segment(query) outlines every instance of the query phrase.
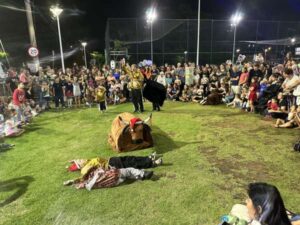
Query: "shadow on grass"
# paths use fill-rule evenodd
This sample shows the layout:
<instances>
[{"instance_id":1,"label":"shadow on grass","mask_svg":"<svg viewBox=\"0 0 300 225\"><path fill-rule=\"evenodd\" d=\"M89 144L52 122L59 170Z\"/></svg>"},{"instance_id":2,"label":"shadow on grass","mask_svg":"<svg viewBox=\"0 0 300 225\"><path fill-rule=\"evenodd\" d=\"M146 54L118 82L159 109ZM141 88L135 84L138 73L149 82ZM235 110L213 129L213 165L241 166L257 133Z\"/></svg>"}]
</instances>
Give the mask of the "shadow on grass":
<instances>
[{"instance_id":1,"label":"shadow on grass","mask_svg":"<svg viewBox=\"0 0 300 225\"><path fill-rule=\"evenodd\" d=\"M163 131L159 128L155 126L154 125L152 134L154 142L154 147L155 151L159 154L163 154L183 147L190 144L198 144L202 142L200 141L185 142L181 141L174 141L170 136L170 135Z\"/></svg>"},{"instance_id":2,"label":"shadow on grass","mask_svg":"<svg viewBox=\"0 0 300 225\"><path fill-rule=\"evenodd\" d=\"M24 177L15 178L8 180L4 181L0 181L0 192L7 192L14 191L14 192L11 196L4 200L0 200L0 208L13 202L23 195L27 190L29 185L33 180L34 182L34 178L30 176L22 176Z\"/></svg>"},{"instance_id":3,"label":"shadow on grass","mask_svg":"<svg viewBox=\"0 0 300 225\"><path fill-rule=\"evenodd\" d=\"M26 132L32 132L42 129L42 127L38 125L34 124L30 125L26 127L25 128Z\"/></svg>"}]
</instances>

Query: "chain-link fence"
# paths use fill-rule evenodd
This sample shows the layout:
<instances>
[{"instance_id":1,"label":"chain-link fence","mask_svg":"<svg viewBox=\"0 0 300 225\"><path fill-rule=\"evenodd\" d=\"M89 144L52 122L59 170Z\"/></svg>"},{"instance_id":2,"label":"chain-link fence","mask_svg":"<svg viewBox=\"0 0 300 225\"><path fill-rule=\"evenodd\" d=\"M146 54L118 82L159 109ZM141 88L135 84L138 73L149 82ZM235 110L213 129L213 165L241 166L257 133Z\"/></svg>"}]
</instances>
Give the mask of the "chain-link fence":
<instances>
[{"instance_id":1,"label":"chain-link fence","mask_svg":"<svg viewBox=\"0 0 300 225\"><path fill-rule=\"evenodd\" d=\"M294 52L299 40L297 37L300 26L300 22L264 21L243 21L237 26L236 41L236 50L241 54L245 55L249 58L253 58L254 54L263 53L267 60L278 61L282 60L286 52L290 51ZM187 20L159 19L153 23L153 46L154 62L160 65L164 63L175 63L179 61L196 61L197 37L197 27L198 21L195 19ZM151 58L151 38L150 27L145 20L132 18L134 19L108 19L106 30L106 52L107 60L116 59L120 59L127 50L129 62L136 63ZM234 28L228 20L201 20L200 27L200 63L220 63L232 58ZM123 51L115 54L114 50ZM295 37L296 42L291 41ZM265 53L266 48L270 49Z\"/></svg>"}]
</instances>

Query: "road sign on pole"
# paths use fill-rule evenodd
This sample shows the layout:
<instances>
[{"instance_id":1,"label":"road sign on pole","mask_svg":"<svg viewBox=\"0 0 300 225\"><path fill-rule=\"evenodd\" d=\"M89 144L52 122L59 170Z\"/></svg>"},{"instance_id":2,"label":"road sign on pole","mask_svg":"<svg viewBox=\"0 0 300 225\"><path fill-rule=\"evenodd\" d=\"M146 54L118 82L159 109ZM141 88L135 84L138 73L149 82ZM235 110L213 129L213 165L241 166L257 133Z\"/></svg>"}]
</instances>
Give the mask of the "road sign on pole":
<instances>
[{"instance_id":1,"label":"road sign on pole","mask_svg":"<svg viewBox=\"0 0 300 225\"><path fill-rule=\"evenodd\" d=\"M28 51L29 56L33 57L37 57L39 54L39 50L37 48L32 46L32 47L29 48Z\"/></svg>"}]
</instances>

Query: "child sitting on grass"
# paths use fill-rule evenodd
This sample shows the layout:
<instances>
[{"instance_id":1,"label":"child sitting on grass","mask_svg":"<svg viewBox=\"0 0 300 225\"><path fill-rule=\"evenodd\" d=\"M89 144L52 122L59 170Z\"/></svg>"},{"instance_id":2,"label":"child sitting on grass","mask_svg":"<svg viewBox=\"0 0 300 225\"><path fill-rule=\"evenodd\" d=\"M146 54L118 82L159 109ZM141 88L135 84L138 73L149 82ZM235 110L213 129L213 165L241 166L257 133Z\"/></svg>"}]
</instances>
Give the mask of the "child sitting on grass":
<instances>
[{"instance_id":1,"label":"child sitting on grass","mask_svg":"<svg viewBox=\"0 0 300 225\"><path fill-rule=\"evenodd\" d=\"M286 120L281 119L277 119L275 126L277 128L289 128L300 127L300 107L296 108L296 107L297 106L293 105L290 110L290 111Z\"/></svg>"},{"instance_id":2,"label":"child sitting on grass","mask_svg":"<svg viewBox=\"0 0 300 225\"><path fill-rule=\"evenodd\" d=\"M7 150L13 147L15 145L5 143L4 141L5 131L4 133L5 123L3 114L0 114L0 152L3 151Z\"/></svg>"},{"instance_id":3,"label":"child sitting on grass","mask_svg":"<svg viewBox=\"0 0 300 225\"><path fill-rule=\"evenodd\" d=\"M21 123L19 122L18 121L16 117L17 117L17 114L15 109L11 109L10 111L11 113L10 118L5 122L4 131L6 137L16 137L21 135L24 131L25 130L18 128L21 127Z\"/></svg>"}]
</instances>

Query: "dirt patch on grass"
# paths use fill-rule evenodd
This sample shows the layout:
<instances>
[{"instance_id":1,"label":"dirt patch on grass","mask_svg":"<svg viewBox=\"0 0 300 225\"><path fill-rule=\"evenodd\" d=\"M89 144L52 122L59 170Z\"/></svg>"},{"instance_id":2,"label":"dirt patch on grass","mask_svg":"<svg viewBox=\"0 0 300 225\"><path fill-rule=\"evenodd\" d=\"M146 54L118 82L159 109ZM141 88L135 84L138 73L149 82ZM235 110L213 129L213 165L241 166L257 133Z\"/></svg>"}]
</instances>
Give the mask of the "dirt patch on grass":
<instances>
[{"instance_id":1,"label":"dirt patch on grass","mask_svg":"<svg viewBox=\"0 0 300 225\"><path fill-rule=\"evenodd\" d=\"M198 149L200 153L205 156L211 165L219 170L223 174L233 178L237 182L243 185L246 183L257 181L264 181L270 179L272 176L272 174L268 167L266 163L257 161L246 161L244 157L237 153L225 158L220 158L217 156L218 148L214 146L200 147L199 145Z\"/></svg>"}]
</instances>

